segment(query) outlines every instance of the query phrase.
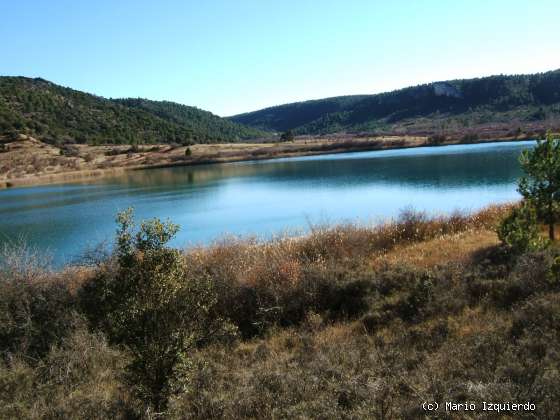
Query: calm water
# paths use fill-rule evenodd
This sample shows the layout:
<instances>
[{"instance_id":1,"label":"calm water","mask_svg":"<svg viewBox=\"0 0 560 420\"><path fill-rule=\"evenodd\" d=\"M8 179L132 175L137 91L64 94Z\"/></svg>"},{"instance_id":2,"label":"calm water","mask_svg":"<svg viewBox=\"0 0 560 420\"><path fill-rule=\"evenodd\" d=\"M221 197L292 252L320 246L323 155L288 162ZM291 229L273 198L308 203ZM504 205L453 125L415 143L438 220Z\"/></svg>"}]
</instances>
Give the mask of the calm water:
<instances>
[{"instance_id":1,"label":"calm water","mask_svg":"<svg viewBox=\"0 0 560 420\"><path fill-rule=\"evenodd\" d=\"M532 142L438 147L355 153L254 162L236 163L139 171L123 176L76 184L0 190L0 243L24 236L28 242L53 254L57 265L70 261L86 249L104 240L110 240L115 230L114 217L117 211L133 206L138 218L158 217L167 218L181 225L181 231L174 242L176 246L210 242L226 234L253 234L266 237L276 233L306 230L310 225L347 221L376 222L397 215L400 210L408 206L434 213L448 212L458 209L471 211L491 203L509 201L517 199L516 181L520 174L518 158L521 151L532 146Z\"/></svg>"}]
</instances>

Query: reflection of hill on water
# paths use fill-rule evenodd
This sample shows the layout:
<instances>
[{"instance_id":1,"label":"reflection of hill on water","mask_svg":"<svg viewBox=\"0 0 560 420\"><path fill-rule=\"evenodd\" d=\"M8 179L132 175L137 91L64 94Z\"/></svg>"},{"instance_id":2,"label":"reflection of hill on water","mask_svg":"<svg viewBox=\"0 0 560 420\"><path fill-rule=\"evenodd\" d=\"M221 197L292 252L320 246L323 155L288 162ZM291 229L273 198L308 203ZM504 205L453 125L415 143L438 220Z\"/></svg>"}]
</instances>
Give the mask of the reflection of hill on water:
<instances>
[{"instance_id":1,"label":"reflection of hill on water","mask_svg":"<svg viewBox=\"0 0 560 420\"><path fill-rule=\"evenodd\" d=\"M415 153L411 150L399 152L386 156L376 153L360 155L288 160L249 162L166 168L128 172L118 177L103 179L93 183L32 188L23 193L16 190L4 193L0 210L0 215L41 209L66 207L83 203L94 205L98 202L106 200L118 200L126 197L149 201L176 200L191 197L200 201L220 192L221 187L230 183L250 182L275 188L322 187L335 188L371 185L448 188L487 185L503 185L513 183L521 173L517 159L522 147L512 147L458 153Z\"/></svg>"},{"instance_id":2,"label":"reflection of hill on water","mask_svg":"<svg viewBox=\"0 0 560 420\"><path fill-rule=\"evenodd\" d=\"M519 165L517 161L521 148L473 152L469 153L429 154L413 154L359 158L312 159L271 161L208 165L193 167L178 167L144 171L132 172L111 180L122 186L147 188L152 187L168 189L200 188L223 180L232 181L241 178L254 178L255 182L270 183L324 183L333 187L374 183L393 184L402 184L412 186L445 186L450 187L489 184L496 185L510 183L520 175Z\"/></svg>"},{"instance_id":3,"label":"reflection of hill on water","mask_svg":"<svg viewBox=\"0 0 560 420\"><path fill-rule=\"evenodd\" d=\"M244 177L263 174L274 168L260 167L256 165L237 163L225 163L223 164L213 164L193 166L182 166L166 168L132 171L128 172L113 178L108 178L104 182L135 187L161 186L170 187L182 187L196 185L197 187L212 183L218 180L229 178Z\"/></svg>"},{"instance_id":4,"label":"reflection of hill on water","mask_svg":"<svg viewBox=\"0 0 560 420\"><path fill-rule=\"evenodd\" d=\"M45 186L28 188L24 190L10 190L3 192L11 194L4 196L0 208L0 214L45 208L61 207L90 202L94 206L96 201L129 196L145 195L154 198L159 194L169 194L175 191L179 195L190 191L199 195L209 194L210 190L204 187L226 178L249 176L264 173L264 168L257 168L250 165L238 165L221 164L190 167L178 167L126 172L122 175L101 179L94 183L89 183L55 186ZM19 191L26 191L28 194L20 194Z\"/></svg>"},{"instance_id":5,"label":"reflection of hill on water","mask_svg":"<svg viewBox=\"0 0 560 420\"><path fill-rule=\"evenodd\" d=\"M268 171L262 175L263 182L281 182L314 183L319 182L327 184L332 187L341 186L355 186L375 183L404 185L409 186L440 186L451 187L490 184L495 185L511 183L520 175L520 169L517 161L518 151L501 155L480 153L464 155L453 154L449 155L435 155L396 157L377 159L358 159L322 161L286 162L274 164L275 171Z\"/></svg>"}]
</instances>

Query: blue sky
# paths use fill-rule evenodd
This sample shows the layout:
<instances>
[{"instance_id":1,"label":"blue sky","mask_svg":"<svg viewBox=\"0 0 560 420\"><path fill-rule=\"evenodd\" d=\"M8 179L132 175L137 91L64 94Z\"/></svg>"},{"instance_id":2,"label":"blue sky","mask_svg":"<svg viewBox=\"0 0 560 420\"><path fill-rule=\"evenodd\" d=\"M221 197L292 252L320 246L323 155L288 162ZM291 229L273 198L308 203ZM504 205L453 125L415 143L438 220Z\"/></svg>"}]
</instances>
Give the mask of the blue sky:
<instances>
[{"instance_id":1,"label":"blue sky","mask_svg":"<svg viewBox=\"0 0 560 420\"><path fill-rule=\"evenodd\" d=\"M0 74L41 77L66 86L108 97L141 97L170 100L203 108L223 116L288 102L348 94L374 93L436 80L473 77L494 74L530 73L560 68L560 2L556 0L517 1L513 0L460 1L410 0L381 1L369 0L277 0L154 0L116 1L0 0Z\"/></svg>"}]
</instances>

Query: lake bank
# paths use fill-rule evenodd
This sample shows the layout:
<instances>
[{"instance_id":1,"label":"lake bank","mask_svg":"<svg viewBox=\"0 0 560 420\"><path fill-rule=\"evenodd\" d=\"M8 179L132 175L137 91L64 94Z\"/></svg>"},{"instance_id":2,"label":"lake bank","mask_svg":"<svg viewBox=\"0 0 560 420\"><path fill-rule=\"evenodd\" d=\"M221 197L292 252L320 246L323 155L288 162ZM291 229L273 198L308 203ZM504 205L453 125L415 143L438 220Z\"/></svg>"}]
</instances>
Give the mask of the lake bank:
<instances>
[{"instance_id":1,"label":"lake bank","mask_svg":"<svg viewBox=\"0 0 560 420\"><path fill-rule=\"evenodd\" d=\"M427 137L397 136L383 137L353 137L329 139L297 139L293 141L280 143L246 143L204 144L176 147L168 145L146 145L132 147L128 145L109 145L99 146L79 145L58 147L46 144L29 137L20 139L9 144L6 152L0 154L0 168L4 171L0 176L0 189L29 186L78 182L99 178L116 176L125 172L159 168L262 160L364 151L389 150L422 147L434 147L461 144L474 144L528 140L524 138L479 139L466 142L458 140L449 140L435 143Z\"/></svg>"}]
</instances>

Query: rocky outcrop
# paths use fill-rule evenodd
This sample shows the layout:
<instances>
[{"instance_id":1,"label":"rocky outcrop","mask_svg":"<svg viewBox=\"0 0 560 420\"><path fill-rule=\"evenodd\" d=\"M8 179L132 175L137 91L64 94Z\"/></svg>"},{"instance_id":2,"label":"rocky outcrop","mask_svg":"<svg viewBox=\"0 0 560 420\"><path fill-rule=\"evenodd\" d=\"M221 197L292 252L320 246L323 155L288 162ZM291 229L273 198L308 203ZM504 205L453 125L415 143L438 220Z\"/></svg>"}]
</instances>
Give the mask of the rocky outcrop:
<instances>
[{"instance_id":1,"label":"rocky outcrop","mask_svg":"<svg viewBox=\"0 0 560 420\"><path fill-rule=\"evenodd\" d=\"M459 90L449 83L445 82L437 82L432 85L436 96L445 96L457 98L462 98L462 94Z\"/></svg>"}]
</instances>

